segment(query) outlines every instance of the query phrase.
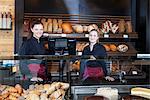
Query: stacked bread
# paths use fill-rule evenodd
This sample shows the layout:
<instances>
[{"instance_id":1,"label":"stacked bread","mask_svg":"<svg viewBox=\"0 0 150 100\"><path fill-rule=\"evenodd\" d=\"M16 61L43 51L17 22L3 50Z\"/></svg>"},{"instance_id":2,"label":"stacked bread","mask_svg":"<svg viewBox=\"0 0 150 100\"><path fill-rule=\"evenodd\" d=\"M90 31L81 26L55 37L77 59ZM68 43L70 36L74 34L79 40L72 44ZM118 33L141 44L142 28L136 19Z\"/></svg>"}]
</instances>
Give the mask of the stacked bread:
<instances>
[{"instance_id":1,"label":"stacked bread","mask_svg":"<svg viewBox=\"0 0 150 100\"><path fill-rule=\"evenodd\" d=\"M30 84L29 89L25 90L18 84L14 87L10 86L8 86L4 85L0 86L0 100L62 100L64 97L66 91L69 87L69 84L67 83L57 82L55 82L51 84L41 84L37 85L39 84L31 85Z\"/></svg>"},{"instance_id":2,"label":"stacked bread","mask_svg":"<svg viewBox=\"0 0 150 100\"><path fill-rule=\"evenodd\" d=\"M62 23L63 23L62 19L52 19L48 18L50 19L42 18L41 21L43 23L44 27L44 32L55 33L62 33Z\"/></svg>"},{"instance_id":3,"label":"stacked bread","mask_svg":"<svg viewBox=\"0 0 150 100\"><path fill-rule=\"evenodd\" d=\"M0 86L0 100L18 100L18 98L22 95L23 95L25 90L21 87L22 86L18 84L16 85L14 86L16 87L11 86L3 85Z\"/></svg>"},{"instance_id":4,"label":"stacked bread","mask_svg":"<svg viewBox=\"0 0 150 100\"><path fill-rule=\"evenodd\" d=\"M118 100L118 89L109 87L102 87L104 88L99 88L97 89L97 93L94 95L98 95L108 98L110 100Z\"/></svg>"}]
</instances>

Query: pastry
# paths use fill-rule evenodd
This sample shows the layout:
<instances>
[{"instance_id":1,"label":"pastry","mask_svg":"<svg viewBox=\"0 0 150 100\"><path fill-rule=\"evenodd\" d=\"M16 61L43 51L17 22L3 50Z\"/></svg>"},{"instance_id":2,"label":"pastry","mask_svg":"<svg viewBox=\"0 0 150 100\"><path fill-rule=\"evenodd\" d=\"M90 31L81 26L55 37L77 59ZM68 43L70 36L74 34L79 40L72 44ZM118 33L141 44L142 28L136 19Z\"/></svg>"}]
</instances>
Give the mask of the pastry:
<instances>
[{"instance_id":1,"label":"pastry","mask_svg":"<svg viewBox=\"0 0 150 100\"><path fill-rule=\"evenodd\" d=\"M126 44L121 44L117 46L118 51L123 52L127 52L129 48L128 47Z\"/></svg>"}]
</instances>

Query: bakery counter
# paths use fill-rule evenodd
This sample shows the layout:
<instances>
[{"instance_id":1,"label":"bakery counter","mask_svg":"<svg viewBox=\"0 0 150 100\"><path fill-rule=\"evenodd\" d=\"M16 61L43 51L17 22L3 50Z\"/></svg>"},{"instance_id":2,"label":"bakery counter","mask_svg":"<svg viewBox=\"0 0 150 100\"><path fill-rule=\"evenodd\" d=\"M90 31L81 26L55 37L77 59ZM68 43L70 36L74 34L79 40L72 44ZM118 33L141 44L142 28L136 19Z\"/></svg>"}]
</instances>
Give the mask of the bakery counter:
<instances>
[{"instance_id":1,"label":"bakery counter","mask_svg":"<svg viewBox=\"0 0 150 100\"><path fill-rule=\"evenodd\" d=\"M106 84L108 85L104 84L100 84L98 85L91 85L77 86L73 86L71 87L72 99L73 100L80 100L78 98L80 97L78 96L85 95L92 95L96 94L97 88L106 87L117 88L120 95L123 94L130 94L130 92L131 88L136 87L141 87L150 88L149 84L141 85L114 85Z\"/></svg>"},{"instance_id":2,"label":"bakery counter","mask_svg":"<svg viewBox=\"0 0 150 100\"><path fill-rule=\"evenodd\" d=\"M120 82L119 80L115 80L114 82L111 82L103 80L101 82L97 83L93 83L93 84L89 82L87 83L83 82L85 83L77 82L77 79L76 82L72 82L71 91L73 99L74 100L80 100L78 99L82 97L79 96L94 95L96 92L97 88L104 87L106 87L117 88L120 95L123 94L130 94L130 92L131 88L136 87L141 87L150 88L149 81L147 80L127 80L127 82L125 83Z\"/></svg>"}]
</instances>

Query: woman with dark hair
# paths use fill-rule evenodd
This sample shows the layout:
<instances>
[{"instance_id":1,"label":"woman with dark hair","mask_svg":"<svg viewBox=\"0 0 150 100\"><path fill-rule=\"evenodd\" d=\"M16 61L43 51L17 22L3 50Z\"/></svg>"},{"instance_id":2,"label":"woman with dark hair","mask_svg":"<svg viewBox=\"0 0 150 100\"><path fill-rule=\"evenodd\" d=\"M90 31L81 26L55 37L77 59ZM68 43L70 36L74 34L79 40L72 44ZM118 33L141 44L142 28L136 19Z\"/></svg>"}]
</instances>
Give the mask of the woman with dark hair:
<instances>
[{"instance_id":1,"label":"woman with dark hair","mask_svg":"<svg viewBox=\"0 0 150 100\"><path fill-rule=\"evenodd\" d=\"M105 61L99 61L95 59L104 58L108 55L107 54L106 51L104 47L104 46L99 43L99 35L97 30L94 29L90 31L89 34L89 45L86 46L83 51L82 55L90 55L90 60L95 60L95 61L91 61L92 62L94 62L93 65L94 64L101 65L102 68L104 73L104 77L105 79L110 81L114 81L114 78L107 75L107 70L106 66ZM81 73L83 74L85 68L84 67L86 66L82 65L81 66ZM89 64L90 64L90 62L90 61L88 61L85 62ZM81 63L84 64L85 64L85 63ZM96 64L95 62L96 61Z\"/></svg>"},{"instance_id":2,"label":"woman with dark hair","mask_svg":"<svg viewBox=\"0 0 150 100\"><path fill-rule=\"evenodd\" d=\"M33 21L30 26L31 31L32 35L30 38L23 42L23 43L20 49L19 54L22 55L44 55L46 53L44 47L44 43L40 40L43 34L43 28L44 28L42 23L40 22L42 21L36 20L38 21ZM32 81L42 81L45 76L45 69L43 61L39 60L23 60L22 62L21 60L20 70L24 77L25 78L31 78Z\"/></svg>"}]
</instances>

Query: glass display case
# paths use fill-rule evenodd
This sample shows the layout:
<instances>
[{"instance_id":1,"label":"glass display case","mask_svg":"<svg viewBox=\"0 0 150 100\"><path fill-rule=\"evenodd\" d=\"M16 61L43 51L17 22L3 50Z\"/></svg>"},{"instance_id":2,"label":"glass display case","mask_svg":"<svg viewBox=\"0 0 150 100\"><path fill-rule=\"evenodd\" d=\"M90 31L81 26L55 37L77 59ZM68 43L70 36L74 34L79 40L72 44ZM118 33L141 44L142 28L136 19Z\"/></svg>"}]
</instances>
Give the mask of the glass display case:
<instances>
[{"instance_id":1,"label":"glass display case","mask_svg":"<svg viewBox=\"0 0 150 100\"><path fill-rule=\"evenodd\" d=\"M19 84L26 89L28 89L29 85L37 83L38 82L32 82L29 80L23 80L22 77L21 73L19 71L20 61L23 60L35 60L35 59L39 60L43 60L47 62L52 61L60 61L60 67L66 67L62 69L61 69L57 72L58 76L54 76L54 78L50 78L43 82L39 82L42 84L50 83L58 81L66 82L70 84L70 88L68 92L69 96L70 96L71 100L78 100L86 96L92 95L96 94L97 88L104 87L108 87L115 88L117 89L120 96L130 94L130 90L135 87L139 87L150 88L149 86L150 82L149 77L150 59L143 59L134 57L134 59L130 59L124 58L126 59L121 58L117 58L113 59L114 58L96 59L99 60L103 60L106 62L107 68L109 75L115 78L115 81L111 82L104 79L98 82L94 83L90 82L84 83L81 80L80 76L80 72L79 70L73 71L71 62L76 59L80 61L83 61L89 59L89 56L81 56L61 55L57 56L47 55L29 55L27 56L2 56L0 57L1 61L0 74L0 84L7 85L16 86L14 85ZM46 71L48 76L52 72ZM62 60L66 62L61 63ZM46 66L47 69L50 66ZM53 77L53 75L52 75L48 77ZM65 66L62 64L65 63Z\"/></svg>"}]
</instances>

